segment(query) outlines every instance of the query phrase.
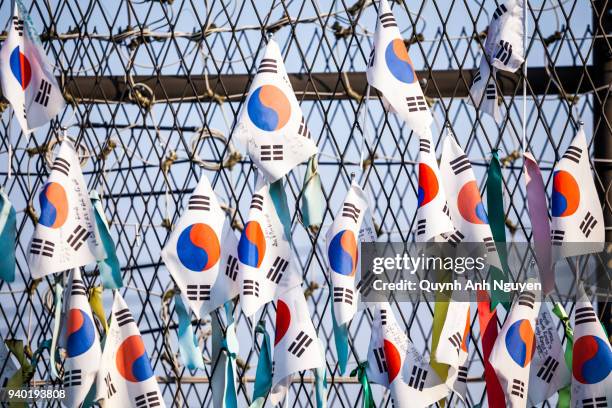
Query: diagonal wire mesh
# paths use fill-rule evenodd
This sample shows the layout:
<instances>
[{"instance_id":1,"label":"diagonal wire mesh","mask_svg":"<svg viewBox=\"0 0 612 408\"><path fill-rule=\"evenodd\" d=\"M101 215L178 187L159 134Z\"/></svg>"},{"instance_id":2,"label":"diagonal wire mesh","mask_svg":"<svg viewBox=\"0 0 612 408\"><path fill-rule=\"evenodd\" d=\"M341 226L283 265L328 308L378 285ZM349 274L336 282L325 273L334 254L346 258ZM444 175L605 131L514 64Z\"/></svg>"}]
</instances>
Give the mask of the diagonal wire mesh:
<instances>
[{"instance_id":1,"label":"diagonal wire mesh","mask_svg":"<svg viewBox=\"0 0 612 408\"><path fill-rule=\"evenodd\" d=\"M301 165L287 177L285 185L293 215L294 260L304 275L313 322L326 347L330 407L359 406L362 396L357 380L338 373L331 326L329 282L325 272L324 234L350 185L350 172L356 172L359 182L375 193L374 218L384 240L414 240L417 181L415 165L418 148L413 133L385 109L376 94L365 103L364 73L372 42L378 3L367 0L212 0L158 1L46 0L29 2L30 13L70 105L49 126L25 138L7 106L3 103L0 179L18 211L17 280L12 284L0 282L0 325L2 338L22 338L33 347L51 337L53 324L52 301L53 277L33 283L25 260L38 209L35 198L50 171L49 160L65 126L80 145L88 187L101 193L122 267L126 297L141 330L167 403L176 406L211 405L210 368L192 373L177 362L176 313L162 298L174 286L159 254L199 177L209 177L238 230L243 225L254 186L254 166L233 146L231 133L269 34L279 42L312 136L320 148L319 162L327 205L323 228L314 234L301 227L297 205L305 169ZM522 73L499 84L505 97L500 100L504 120L498 125L468 104L465 91L482 54L488 22L498 2L481 3L476 0L394 1L392 6L434 114L434 140L438 154L445 123L449 123L473 165L482 192L485 188L487 163L492 149L501 149L508 236L519 242L531 237L520 164L522 129ZM593 62L596 44L604 55L612 50L606 30L606 3L581 0L539 0L528 3L527 144L541 166L549 189L553 165L570 142L581 119L588 135L611 130L610 118L599 113L610 97L609 83L603 83ZM250 404L259 347L251 338L252 322L238 316L240 346L238 399L240 407ZM433 303L396 304L412 341L425 353L429 353ZM365 359L372 316L360 312L350 325L351 364ZM485 403L482 356L477 346L470 353L468 400L470 405ZM299 407L315 406L311 373L300 373L288 396ZM207 360L211 361L210 317L194 322ZM0 0L0 22L8 28L12 1ZM36 367L35 380L49 381L49 362L46 358ZM374 394L378 406L392 406L389 394L375 385ZM85 268L85 279L90 288L98 284L97 269ZM471 343L479 345L479 328L473 316ZM273 328L274 309L268 305L262 318ZM607 192L610 181L600 177L598 187ZM452 83L439 73L454 72ZM610 204L605 201L605 215L610 217ZM111 294L105 293L105 305L109 308ZM366 164L363 173L359 166L362 156ZM604 313L608 303L600 303L600 313Z\"/></svg>"}]
</instances>

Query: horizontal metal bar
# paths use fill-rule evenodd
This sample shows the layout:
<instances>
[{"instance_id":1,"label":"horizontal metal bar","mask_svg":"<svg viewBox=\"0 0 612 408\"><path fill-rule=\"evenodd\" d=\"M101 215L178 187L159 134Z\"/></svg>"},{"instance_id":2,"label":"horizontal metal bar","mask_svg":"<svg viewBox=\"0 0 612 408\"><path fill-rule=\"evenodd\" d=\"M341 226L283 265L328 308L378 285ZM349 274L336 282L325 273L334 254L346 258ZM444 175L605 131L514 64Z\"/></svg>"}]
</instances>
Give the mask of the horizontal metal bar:
<instances>
[{"instance_id":1,"label":"horizontal metal bar","mask_svg":"<svg viewBox=\"0 0 612 408\"><path fill-rule=\"evenodd\" d=\"M135 76L128 83L125 76L70 76L64 78L64 87L68 96L76 102L83 103L103 103L134 102L134 92L130 93L130 83L137 84L135 89L147 98L152 91L156 102L223 101L238 101L244 98L252 76L247 74L225 74L221 75L191 75L187 76L167 75ZM367 85L365 72L352 72L350 73L293 73L288 76L299 100L321 100L359 98L365 93ZM591 91L605 84L592 84L588 77L595 78L593 67L567 66L553 68L555 82L562 84L564 89L560 90L543 67L528 68L529 94L541 95L546 94L578 94ZM471 70L436 70L432 71L418 71L417 75L426 82L425 95L432 98L466 97L475 71ZM502 94L507 96L519 94L521 83L520 74L498 71L498 81Z\"/></svg>"}]
</instances>

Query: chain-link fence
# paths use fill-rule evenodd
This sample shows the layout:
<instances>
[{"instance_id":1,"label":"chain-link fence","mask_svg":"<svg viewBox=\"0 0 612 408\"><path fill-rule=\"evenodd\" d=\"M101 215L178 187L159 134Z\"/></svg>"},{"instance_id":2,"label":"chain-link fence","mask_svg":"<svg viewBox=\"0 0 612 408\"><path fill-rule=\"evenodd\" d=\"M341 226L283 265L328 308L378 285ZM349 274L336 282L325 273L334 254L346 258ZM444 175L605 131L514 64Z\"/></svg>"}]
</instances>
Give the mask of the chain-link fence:
<instances>
[{"instance_id":1,"label":"chain-link fence","mask_svg":"<svg viewBox=\"0 0 612 408\"><path fill-rule=\"evenodd\" d=\"M323 237L348 188L351 174L374 195L374 218L384 240L414 240L417 181L417 138L394 114L387 114L374 91L364 110L366 61L372 46L378 3L370 0L123 0L37 0L26 3L69 104L49 126L25 138L5 103L1 125L0 180L18 211L17 278L11 285L0 281L0 325L2 337L23 339L33 348L52 336L53 324L53 277L33 283L25 260L37 213L37 194L49 174L51 158L63 127L79 143L88 188L101 194L123 272L125 295L144 338L166 402L179 406L211 405L210 368L191 372L177 363L176 314L162 297L174 286L159 254L199 177L207 176L228 208L236 230L244 223L256 176L251 161L235 148L230 135L269 34L278 42L311 133L320 150L319 163L327 205L322 231L311 233L301 225L296 200L301 190L306 165L298 166L284 181L293 217L294 260L304 277L313 322L326 347L330 407L359 406L362 395L357 379L338 374L331 325L331 305ZM524 241L531 236L522 177L521 144L525 119L527 144L540 164L549 190L553 165L569 144L581 119L596 159L612 159L610 101L610 5L605 1L567 0L534 0L528 3L528 77L525 85L522 73L499 75L503 120L499 125L468 104L468 89L482 52L488 23L498 3L472 0L390 2L434 115L434 141L438 155L445 124L449 124L473 165L482 192L485 186L487 165L492 149L499 149L502 156L507 233L509 239ZM251 340L252 322L239 315L238 330L240 341L238 402L242 407L250 403L259 347ZM423 303L396 305L411 339L425 353L429 353L433 304ZM477 319L473 313L468 392L469 405L486 404ZM349 369L366 356L372 316L361 311L350 325L351 358ZM288 395L292 405L315 406L311 372L298 376ZM206 358L210 361L210 321L208 316L195 324ZM593 162L600 171L595 181L602 192L610 188L609 164L604 160ZM12 1L0 0L0 20L8 30ZM35 379L49 381L49 364L46 358L37 365ZM377 406L391 406L390 395L374 385ZM84 277L88 286L99 285L97 270L89 267ZM263 316L269 329L273 328L274 310L269 304ZM523 84L527 95L526 113L523 118ZM105 306L110 310L110 293L104 293ZM603 205L606 219L610 219L610 205ZM599 303L601 316L609 306Z\"/></svg>"}]
</instances>

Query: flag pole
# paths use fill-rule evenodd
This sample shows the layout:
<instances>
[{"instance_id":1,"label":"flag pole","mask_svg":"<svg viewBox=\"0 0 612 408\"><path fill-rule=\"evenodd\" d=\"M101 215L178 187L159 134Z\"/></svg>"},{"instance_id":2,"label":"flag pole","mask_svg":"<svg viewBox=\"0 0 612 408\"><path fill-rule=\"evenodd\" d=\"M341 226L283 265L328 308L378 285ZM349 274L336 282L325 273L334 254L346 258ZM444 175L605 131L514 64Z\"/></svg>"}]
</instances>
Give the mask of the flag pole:
<instances>
[{"instance_id":1,"label":"flag pole","mask_svg":"<svg viewBox=\"0 0 612 408\"><path fill-rule=\"evenodd\" d=\"M368 84L366 88L366 92L364 96L363 104L362 108L363 110L361 122L362 137L361 141L360 152L360 167L363 174L365 169L364 158L364 154L366 135L367 123L366 125L367 118L368 106L368 102L370 94L370 85Z\"/></svg>"},{"instance_id":2,"label":"flag pole","mask_svg":"<svg viewBox=\"0 0 612 408\"><path fill-rule=\"evenodd\" d=\"M526 147L527 109L527 63L528 33L527 35L528 27L528 20L527 16L528 0L524 0L523 15L523 50L524 54L523 73L523 95L522 118L522 127L521 150L523 154L526 150L527 146Z\"/></svg>"}]
</instances>

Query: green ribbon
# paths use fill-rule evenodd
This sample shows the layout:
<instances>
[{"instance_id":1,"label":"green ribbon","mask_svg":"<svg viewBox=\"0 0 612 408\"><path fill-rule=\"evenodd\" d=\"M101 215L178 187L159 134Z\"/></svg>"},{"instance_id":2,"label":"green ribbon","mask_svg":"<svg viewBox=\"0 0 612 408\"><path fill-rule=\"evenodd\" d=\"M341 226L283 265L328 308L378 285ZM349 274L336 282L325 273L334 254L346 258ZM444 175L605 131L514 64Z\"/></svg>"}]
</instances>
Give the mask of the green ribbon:
<instances>
[{"instance_id":1,"label":"green ribbon","mask_svg":"<svg viewBox=\"0 0 612 408\"><path fill-rule=\"evenodd\" d=\"M262 340L256 372L252 402L249 408L259 408L263 407L267 396L271 390L272 384L272 358L269 335L265 328L265 321L261 320L255 328L255 334L262 334Z\"/></svg>"},{"instance_id":2,"label":"green ribbon","mask_svg":"<svg viewBox=\"0 0 612 408\"><path fill-rule=\"evenodd\" d=\"M199 349L197 339L193 331L189 314L185 305L182 300L181 296L178 293L175 297L175 310L178 316L179 321L178 326L179 350L182 362L189 370L204 369L204 363L202 354Z\"/></svg>"},{"instance_id":3,"label":"green ribbon","mask_svg":"<svg viewBox=\"0 0 612 408\"><path fill-rule=\"evenodd\" d=\"M331 306L331 311L333 324L334 340L337 354L339 371L342 376L346 370L347 365L349 356L348 328L348 324L338 324L335 315L333 304Z\"/></svg>"},{"instance_id":4,"label":"green ribbon","mask_svg":"<svg viewBox=\"0 0 612 408\"><path fill-rule=\"evenodd\" d=\"M508 270L505 227L505 213L503 203L502 176L500 163L497 151L494 150L488 167L486 188L487 190L487 213L491 230L497 249L502 266L502 271L493 266L490 269L490 279L493 281L499 281L508 282ZM491 292L491 310L494 310L498 304L501 304L508 311L510 307L510 293L494 289Z\"/></svg>"},{"instance_id":5,"label":"green ribbon","mask_svg":"<svg viewBox=\"0 0 612 408\"><path fill-rule=\"evenodd\" d=\"M318 170L318 160L316 155L313 155L308 162L303 184L301 205L302 213L302 222L305 227L315 232L320 229L323 219L326 206L326 200L322 190L322 186L320 176Z\"/></svg>"},{"instance_id":6,"label":"green ribbon","mask_svg":"<svg viewBox=\"0 0 612 408\"><path fill-rule=\"evenodd\" d=\"M7 339L5 343L10 353L12 353L18 360L20 367L11 378L7 379L6 388L9 389L17 389L22 387L33 378L38 361L44 350L50 350L51 346L51 340L47 340L43 341L32 355L30 359L27 358L27 350L28 346L24 345L23 340ZM9 408L24 408L28 405L22 402L9 402Z\"/></svg>"},{"instance_id":7,"label":"green ribbon","mask_svg":"<svg viewBox=\"0 0 612 408\"><path fill-rule=\"evenodd\" d=\"M560 302L556 302L552 311L561 321L564 327L566 337L566 341L564 355L567 367L571 372L572 368L573 335L573 330L570 324L570 319L565 310ZM571 384L564 387L558 391L558 396L557 408L569 408L571 404Z\"/></svg>"},{"instance_id":8,"label":"green ribbon","mask_svg":"<svg viewBox=\"0 0 612 408\"><path fill-rule=\"evenodd\" d=\"M286 239L291 243L291 216L289 210L286 193L283 187L283 180L279 178L279 180L269 185L269 192L277 214L283 226Z\"/></svg>"},{"instance_id":9,"label":"green ribbon","mask_svg":"<svg viewBox=\"0 0 612 408\"><path fill-rule=\"evenodd\" d=\"M100 198L97 192L93 190L90 196L94 212L98 233L106 254L106 259L97 261L98 267L100 271L100 276L103 287L107 289L117 289L123 287L120 264L116 254L116 248L111 236Z\"/></svg>"},{"instance_id":10,"label":"green ribbon","mask_svg":"<svg viewBox=\"0 0 612 408\"><path fill-rule=\"evenodd\" d=\"M357 376L358 379L361 384L363 392L362 405L363 408L375 408L375 405L372 393L371 386L368 379L366 369L367 371L368 363L369 362L365 361L359 363L355 369L351 371L350 376L353 377Z\"/></svg>"},{"instance_id":11,"label":"green ribbon","mask_svg":"<svg viewBox=\"0 0 612 408\"><path fill-rule=\"evenodd\" d=\"M63 286L59 278L54 285L54 323L52 337L50 347L51 350L57 350L57 344L59 336L61 319L62 311L62 304ZM59 379L59 375L56 368L56 364L55 353L51 351L50 356L51 375L55 379Z\"/></svg>"},{"instance_id":12,"label":"green ribbon","mask_svg":"<svg viewBox=\"0 0 612 408\"><path fill-rule=\"evenodd\" d=\"M15 279L15 248L17 240L16 235L16 212L9 199L8 195L0 187L0 279L12 283Z\"/></svg>"}]
</instances>

